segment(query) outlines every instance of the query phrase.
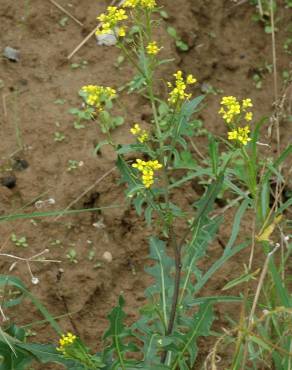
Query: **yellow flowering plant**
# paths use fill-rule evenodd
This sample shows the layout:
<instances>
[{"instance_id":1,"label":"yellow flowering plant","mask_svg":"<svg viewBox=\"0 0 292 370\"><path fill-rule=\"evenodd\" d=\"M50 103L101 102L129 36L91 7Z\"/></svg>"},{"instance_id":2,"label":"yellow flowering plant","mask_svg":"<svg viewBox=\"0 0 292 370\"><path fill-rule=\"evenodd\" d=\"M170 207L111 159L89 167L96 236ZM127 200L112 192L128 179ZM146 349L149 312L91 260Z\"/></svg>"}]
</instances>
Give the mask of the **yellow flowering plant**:
<instances>
[{"instance_id":1,"label":"yellow flowering plant","mask_svg":"<svg viewBox=\"0 0 292 370\"><path fill-rule=\"evenodd\" d=\"M218 140L208 131L209 141L205 156L200 153L193 138L198 135L199 121L194 118L206 96L197 94L199 82L193 74L180 70L172 71L164 84L166 93L162 94L156 83L157 69L168 60L161 59L164 51L153 35L155 30L154 13L157 7L156 0L125 0L120 8L111 6L97 18L101 24L96 34L114 33L118 47L135 70L135 87L131 91L141 94L151 109L151 115L148 122L136 123L110 114L118 98L115 88L98 85L84 85L79 93L83 101L83 109L72 112L82 119L95 120L106 138L98 144L96 150L100 150L103 145L110 145L116 154L116 164L128 204L134 208L139 216L144 217L153 234L149 239L149 259L153 262L144 269L152 277L152 282L145 292L147 302L140 310L140 317L131 325L125 324L124 297L120 296L117 304L108 315L109 325L102 338L100 352L94 355L75 333L60 334L60 329L53 319L49 320L60 336L59 344L34 346L16 342L17 348L43 363L54 361L63 365L68 369L127 369L164 370L193 369L196 364L199 337L212 335L211 326L215 318L213 305L221 302L242 304L240 324L234 330L237 334L236 348L230 369L239 370L247 357L248 339L257 323L260 335L267 332L266 327L258 323L255 309L259 297L257 293L251 296L249 282L256 277L252 262L256 243L262 245L267 258L266 271L270 266L270 273L276 282L273 286L273 296L285 309L291 306L277 269L271 257L275 245L271 235L282 220L282 214L291 204L291 200L284 202L280 199L282 183L277 183L275 201L271 206L271 179L292 151L291 145L280 154L276 160L261 158L258 150L260 130L264 122L253 122L253 101L249 98L239 99L233 96L226 96L222 98L218 115L223 119L227 132L227 140ZM241 284L247 284L242 295L221 295L209 297L202 293L205 286L221 267L238 253L251 246L249 263L242 277L228 283L225 289ZM210 243L216 241L219 229L224 223L223 215L229 204L219 213L215 205L226 188L234 196L233 201L237 208L231 234L221 254L216 261L202 268ZM175 199L178 192L185 193L185 187L193 181L198 181L204 185L204 195L184 208ZM253 236L237 242L241 220L248 211L252 214ZM128 131L131 142L126 144L114 141L111 132L125 122L123 129ZM279 342L287 349L292 342L283 342L279 327L269 323ZM127 27L132 24L136 27L135 37L130 43L126 43ZM220 153L221 141L227 151ZM253 312L250 317L246 317L247 310ZM47 355L39 355L41 348ZM274 309L273 303L269 302L269 308ZM256 353L251 349L250 358ZM251 297L254 304L250 307Z\"/></svg>"}]
</instances>

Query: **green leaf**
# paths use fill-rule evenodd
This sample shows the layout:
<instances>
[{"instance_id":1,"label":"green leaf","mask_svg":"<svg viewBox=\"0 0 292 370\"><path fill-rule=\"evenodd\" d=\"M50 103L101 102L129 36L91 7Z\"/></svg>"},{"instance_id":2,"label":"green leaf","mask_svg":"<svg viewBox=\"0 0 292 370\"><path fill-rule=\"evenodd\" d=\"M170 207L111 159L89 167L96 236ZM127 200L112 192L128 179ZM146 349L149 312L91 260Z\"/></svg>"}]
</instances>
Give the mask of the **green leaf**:
<instances>
[{"instance_id":1,"label":"green leaf","mask_svg":"<svg viewBox=\"0 0 292 370\"><path fill-rule=\"evenodd\" d=\"M192 155L189 151L181 151L179 157L175 160L174 164L174 168L177 169L196 169L197 165L197 163L194 159Z\"/></svg>"},{"instance_id":2,"label":"green leaf","mask_svg":"<svg viewBox=\"0 0 292 370\"><path fill-rule=\"evenodd\" d=\"M260 210L259 208L261 220L263 223L267 218L269 214L270 208L269 203L270 205L270 195L271 193L270 182L268 181L264 182L263 182L261 186L260 199Z\"/></svg>"},{"instance_id":3,"label":"green leaf","mask_svg":"<svg viewBox=\"0 0 292 370\"><path fill-rule=\"evenodd\" d=\"M270 354L273 350L272 346L271 348L266 342L264 342L261 338L251 335L247 337L249 338L247 339L249 339L264 349L270 352Z\"/></svg>"},{"instance_id":4,"label":"green leaf","mask_svg":"<svg viewBox=\"0 0 292 370\"><path fill-rule=\"evenodd\" d=\"M123 124L124 122L124 118L122 116L118 116L114 118L113 121L115 126L119 126Z\"/></svg>"},{"instance_id":5,"label":"green leaf","mask_svg":"<svg viewBox=\"0 0 292 370\"><path fill-rule=\"evenodd\" d=\"M176 46L179 50L184 51L188 51L189 49L189 47L184 41L180 40L176 40Z\"/></svg>"},{"instance_id":6,"label":"green leaf","mask_svg":"<svg viewBox=\"0 0 292 370\"><path fill-rule=\"evenodd\" d=\"M215 177L217 177L218 169L219 158L218 143L214 138L213 136L210 136L209 141L209 152L211 160L213 173Z\"/></svg>"},{"instance_id":7,"label":"green leaf","mask_svg":"<svg viewBox=\"0 0 292 370\"><path fill-rule=\"evenodd\" d=\"M177 38L177 33L175 28L170 26L167 27L167 32L169 35L175 39Z\"/></svg>"},{"instance_id":8,"label":"green leaf","mask_svg":"<svg viewBox=\"0 0 292 370\"><path fill-rule=\"evenodd\" d=\"M197 352L197 347L196 342L199 336L205 336L209 335L210 327L213 321L212 305L208 303L201 305L199 310L194 316L190 327L187 333L182 334L178 332L174 333L174 337L182 342L182 345L180 345L178 353L175 358L171 365L171 369L176 370L179 365L179 369L188 369L192 368L196 358ZM187 367L187 362L190 364Z\"/></svg>"},{"instance_id":9,"label":"green leaf","mask_svg":"<svg viewBox=\"0 0 292 370\"><path fill-rule=\"evenodd\" d=\"M127 154L133 152L145 152L145 145L141 144L124 144L126 145L121 145L117 151L117 154L123 155L121 154Z\"/></svg>"},{"instance_id":10,"label":"green leaf","mask_svg":"<svg viewBox=\"0 0 292 370\"><path fill-rule=\"evenodd\" d=\"M12 286L17 289L21 291L24 295L32 301L32 302L38 309L48 321L52 327L58 334L59 335L61 334L61 330L57 323L47 310L40 302L39 300L32 295L21 281L21 280L16 277L12 276L4 275L0 275L0 286Z\"/></svg>"},{"instance_id":11,"label":"green leaf","mask_svg":"<svg viewBox=\"0 0 292 370\"><path fill-rule=\"evenodd\" d=\"M244 242L246 243L242 243L235 247L231 249L227 250L225 250L224 254L219 258L203 276L202 279L195 284L194 290L197 294L202 288L216 271L222 267L228 260L243 249L249 245L249 242Z\"/></svg>"},{"instance_id":12,"label":"green leaf","mask_svg":"<svg viewBox=\"0 0 292 370\"><path fill-rule=\"evenodd\" d=\"M237 237L240 229L240 226L241 220L246 211L249 206L251 202L252 201L248 198L247 198L245 199L244 199L237 211L235 215L230 238L226 246L226 250L230 249L233 245L236 240Z\"/></svg>"},{"instance_id":13,"label":"green leaf","mask_svg":"<svg viewBox=\"0 0 292 370\"><path fill-rule=\"evenodd\" d=\"M110 324L108 330L104 333L103 338L106 342L110 340L110 345L107 347L106 352L111 354L115 357L112 369L122 368L123 369L129 368L125 365L130 362L126 360L126 353L129 349L132 353L135 349L135 346L130 343L124 344L123 340L131 334L129 330L125 328L124 324L123 322L126 316L123 309L125 302L122 296L120 296L118 306L114 307L108 316Z\"/></svg>"},{"instance_id":14,"label":"green leaf","mask_svg":"<svg viewBox=\"0 0 292 370\"><path fill-rule=\"evenodd\" d=\"M6 344L2 342L0 342L0 370L23 370L27 369L27 366L31 363L34 358L34 357L25 352L20 349L16 349L16 353L14 355L12 352L10 347Z\"/></svg>"},{"instance_id":15,"label":"green leaf","mask_svg":"<svg viewBox=\"0 0 292 370\"><path fill-rule=\"evenodd\" d=\"M197 225L193 230L192 238L183 248L181 288L178 306L187 307L192 301L193 303L195 294L193 282L195 278L198 282L202 277L202 273L197 266L199 260L206 255L207 249L209 245L216 236L219 227L224 218L220 217L214 219L210 219L206 216L197 221Z\"/></svg>"},{"instance_id":16,"label":"green leaf","mask_svg":"<svg viewBox=\"0 0 292 370\"><path fill-rule=\"evenodd\" d=\"M289 199L278 208L276 215L282 214L284 211L292 205L292 197Z\"/></svg>"},{"instance_id":17,"label":"green leaf","mask_svg":"<svg viewBox=\"0 0 292 370\"><path fill-rule=\"evenodd\" d=\"M44 212L35 212L24 214L15 214L0 216L0 223L3 222L12 221L20 219L32 219L42 217L47 217L72 214L77 214L85 212L90 212L97 211L108 208L117 208L121 206L119 205L111 205L111 206L95 208L82 209L76 210L60 210Z\"/></svg>"},{"instance_id":18,"label":"green leaf","mask_svg":"<svg viewBox=\"0 0 292 370\"><path fill-rule=\"evenodd\" d=\"M135 187L140 184L136 179L133 169L129 166L128 165L126 161L119 155L118 154L118 158L116 162L116 166L117 166L121 174L121 181L128 184L130 188L133 187Z\"/></svg>"},{"instance_id":19,"label":"green leaf","mask_svg":"<svg viewBox=\"0 0 292 370\"><path fill-rule=\"evenodd\" d=\"M187 121L189 120L192 115L197 109L200 103L204 100L205 96L206 95L201 95L191 100L184 103L181 110L180 115L180 117L182 117Z\"/></svg>"},{"instance_id":20,"label":"green leaf","mask_svg":"<svg viewBox=\"0 0 292 370\"><path fill-rule=\"evenodd\" d=\"M206 303L231 303L235 302L234 303L242 302L242 297L230 296L210 296L208 297L203 297L195 298L187 305L190 307L197 306L195 305L200 305Z\"/></svg>"},{"instance_id":21,"label":"green leaf","mask_svg":"<svg viewBox=\"0 0 292 370\"><path fill-rule=\"evenodd\" d=\"M292 144L290 144L273 163L271 167L267 170L262 179L263 184L264 183L268 181L269 181L270 177L272 173L272 168L275 169L277 169L280 165L292 152Z\"/></svg>"},{"instance_id":22,"label":"green leaf","mask_svg":"<svg viewBox=\"0 0 292 370\"><path fill-rule=\"evenodd\" d=\"M223 291L226 290L230 289L234 287L243 283L243 282L247 282L253 279L255 279L255 277L259 272L260 271L259 269L252 273L246 273L237 278L234 279L226 284L222 289Z\"/></svg>"},{"instance_id":23,"label":"green leaf","mask_svg":"<svg viewBox=\"0 0 292 370\"><path fill-rule=\"evenodd\" d=\"M269 270L272 276L273 282L275 284L276 290L277 295L279 299L281 305L287 308L291 308L292 306L292 299L287 289L283 284L281 277L278 272L274 262L273 256L272 256L269 262Z\"/></svg>"},{"instance_id":24,"label":"green leaf","mask_svg":"<svg viewBox=\"0 0 292 370\"><path fill-rule=\"evenodd\" d=\"M96 145L96 146L94 150L94 154L96 155L104 145L107 145L111 143L107 140L105 140L100 142Z\"/></svg>"},{"instance_id":25,"label":"green leaf","mask_svg":"<svg viewBox=\"0 0 292 370\"><path fill-rule=\"evenodd\" d=\"M207 188L207 191L205 195L198 201L193 204L196 206L197 210L197 214L196 219L198 220L206 215L212 210L215 200L220 192L221 191L224 179L224 174L221 174L216 181Z\"/></svg>"},{"instance_id":26,"label":"green leaf","mask_svg":"<svg viewBox=\"0 0 292 370\"><path fill-rule=\"evenodd\" d=\"M64 358L56 349L53 345L49 344L25 343L18 343L17 346L19 348L25 350L33 355L39 362L44 364L49 363L56 363L65 365L67 369L81 370L87 370L87 367L82 365L78 362Z\"/></svg>"},{"instance_id":27,"label":"green leaf","mask_svg":"<svg viewBox=\"0 0 292 370\"><path fill-rule=\"evenodd\" d=\"M255 165L257 162L257 148L258 144L257 143L260 133L260 129L265 122L266 124L267 118L265 117L259 121L256 125L255 128L252 133L251 148L251 152L252 152L251 156L251 160Z\"/></svg>"},{"instance_id":28,"label":"green leaf","mask_svg":"<svg viewBox=\"0 0 292 370\"><path fill-rule=\"evenodd\" d=\"M150 298L158 298L158 303L161 308L163 324L166 328L168 324L168 316L170 308L171 303L171 299L170 290L173 286L173 278L171 273L174 268L174 260L168 256L166 252L165 243L157 238L151 237L150 240L150 259L156 261L155 265L150 267L146 267L144 270L155 278L155 284L146 289L146 296Z\"/></svg>"}]
</instances>

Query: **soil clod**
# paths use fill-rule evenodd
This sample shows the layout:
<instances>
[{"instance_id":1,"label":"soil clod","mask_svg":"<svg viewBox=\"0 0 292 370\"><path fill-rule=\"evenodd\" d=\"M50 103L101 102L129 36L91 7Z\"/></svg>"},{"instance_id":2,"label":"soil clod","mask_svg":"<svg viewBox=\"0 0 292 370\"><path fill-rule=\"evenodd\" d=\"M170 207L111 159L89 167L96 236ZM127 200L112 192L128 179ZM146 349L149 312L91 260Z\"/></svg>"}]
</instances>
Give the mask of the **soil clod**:
<instances>
[{"instance_id":1,"label":"soil clod","mask_svg":"<svg viewBox=\"0 0 292 370\"><path fill-rule=\"evenodd\" d=\"M13 175L8 175L10 176L6 176L0 179L1 185L2 185L10 189L13 189L16 185L16 177Z\"/></svg>"},{"instance_id":2,"label":"soil clod","mask_svg":"<svg viewBox=\"0 0 292 370\"><path fill-rule=\"evenodd\" d=\"M22 171L28 168L29 167L29 163L24 159L18 159L20 158L16 159L15 158L13 165L13 169L16 171Z\"/></svg>"}]
</instances>

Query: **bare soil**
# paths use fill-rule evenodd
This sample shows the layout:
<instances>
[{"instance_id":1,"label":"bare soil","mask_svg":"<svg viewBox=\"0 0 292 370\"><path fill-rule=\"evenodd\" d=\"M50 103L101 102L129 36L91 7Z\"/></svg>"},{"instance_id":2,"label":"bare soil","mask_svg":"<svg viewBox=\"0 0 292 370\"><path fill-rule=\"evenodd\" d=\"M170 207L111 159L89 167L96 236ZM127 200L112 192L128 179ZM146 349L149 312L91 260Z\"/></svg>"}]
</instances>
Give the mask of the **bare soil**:
<instances>
[{"instance_id":1,"label":"bare soil","mask_svg":"<svg viewBox=\"0 0 292 370\"><path fill-rule=\"evenodd\" d=\"M40 211L44 212L64 209L74 201L73 209L108 207L98 212L90 212L60 217L0 223L0 252L29 257L49 248L49 257L62 263L32 264L33 274L40 279L39 285L33 285L25 263L18 263L13 270L54 316L64 315L59 322L64 331L75 331L92 349L98 349L101 336L107 325L106 313L116 304L119 294L123 291L127 304L128 321L132 322L138 315L138 309L145 301L143 292L149 282L144 266L148 252L148 237L152 233L125 200L123 187L118 184L119 174L114 170L108 173L114 166L115 154L105 146L97 157L92 153L96 143L105 139L94 124L86 123L86 127L78 130L73 127L74 117L68 113L69 108L81 106L77 93L82 85L93 84L118 87L128 82L133 75L132 67L123 64L119 70L114 65L120 51L113 47L97 46L93 36L69 62L67 56L96 25L96 17L109 4L105 1L72 0L59 2L85 25L81 27L71 19L65 22L63 13L47 0L23 1L0 0L0 41L1 51L7 46L20 50L20 61L15 63L2 56L0 60L1 99L0 108L0 179L10 177L14 187L0 186L0 215ZM262 24L251 20L256 9L247 2L224 0L162 0L169 17L159 29L157 39L164 47L162 56L175 58L174 62L163 67L161 74L166 80L179 68L196 76L200 82L196 94L207 88L215 92L207 96L206 105L199 115L207 129L217 135L226 135L226 130L217 113L222 94L253 98L256 119L269 115L274 101L273 76L267 67L272 64L271 35L265 33ZM115 141L128 144L132 140L129 129L134 121L142 122L145 127L151 122L150 109L143 98L121 92L121 101L125 108L126 123L114 132ZM291 33L292 11L281 6L277 14L276 44L279 93L284 93L282 71L292 69L290 56L283 51L283 44ZM221 294L221 288L231 279L239 275L249 255L247 251L229 262L210 283L204 294L209 295ZM228 240L235 210L226 212L224 225L216 242L211 245L208 259L204 262L207 268L222 252L222 244ZM9 317L20 325L41 320L41 316L29 301L8 313ZM200 197L202 190L200 184L190 184L174 197L181 205L188 206ZM238 305L223 305L217 308L216 330L220 330L227 324L226 315L237 317ZM56 343L57 337L47 323L32 327L36 335L32 340ZM188 52L179 52L165 30L168 25L173 26L190 47ZM291 139L291 121L282 119L281 141L283 148ZM12 233L27 237L28 248L16 247L10 239ZM12 262L10 258L1 257L0 265L1 273L7 273ZM262 89L256 89L252 76L260 70L262 75ZM67 171L69 160L83 161L83 165L74 171ZM76 250L78 263L71 263L66 256L71 247ZM206 138L202 136L195 142L202 153L206 153ZM200 362L208 353L208 342L201 340ZM250 232L250 224L247 218L242 226L242 237ZM65 135L63 142L54 142L54 134L57 130ZM272 145L266 152L271 157L275 152L275 140L271 139ZM113 261L107 263L102 257L105 252L111 252ZM263 129L263 139L270 142L267 124ZM72 68L72 63L80 64L87 60L85 67ZM286 91L288 104L292 102L291 89ZM37 200L44 201L37 210L35 204ZM52 197L56 204L45 202ZM161 85L161 94L167 94Z\"/></svg>"}]
</instances>

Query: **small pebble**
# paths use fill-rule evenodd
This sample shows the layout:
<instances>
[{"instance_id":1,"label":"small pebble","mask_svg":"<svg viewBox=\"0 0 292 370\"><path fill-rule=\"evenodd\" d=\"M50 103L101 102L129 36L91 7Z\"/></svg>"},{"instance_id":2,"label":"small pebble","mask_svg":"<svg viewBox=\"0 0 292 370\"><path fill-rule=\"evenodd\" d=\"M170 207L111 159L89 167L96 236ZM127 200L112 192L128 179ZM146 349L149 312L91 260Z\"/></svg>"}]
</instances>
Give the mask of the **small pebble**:
<instances>
[{"instance_id":1,"label":"small pebble","mask_svg":"<svg viewBox=\"0 0 292 370\"><path fill-rule=\"evenodd\" d=\"M12 48L8 46L4 49L3 55L11 61L15 62L19 62L20 60L20 51L16 49Z\"/></svg>"},{"instance_id":2,"label":"small pebble","mask_svg":"<svg viewBox=\"0 0 292 370\"><path fill-rule=\"evenodd\" d=\"M99 45L112 46L116 44L117 42L117 40L113 32L112 31L106 34L104 34L98 35L96 37L98 46Z\"/></svg>"},{"instance_id":3,"label":"small pebble","mask_svg":"<svg viewBox=\"0 0 292 370\"><path fill-rule=\"evenodd\" d=\"M107 251L103 253L102 257L106 262L111 263L113 259L112 254L109 252Z\"/></svg>"},{"instance_id":4,"label":"small pebble","mask_svg":"<svg viewBox=\"0 0 292 370\"><path fill-rule=\"evenodd\" d=\"M39 278L35 277L31 277L33 278L31 280L32 284L36 285L39 284Z\"/></svg>"}]
</instances>

